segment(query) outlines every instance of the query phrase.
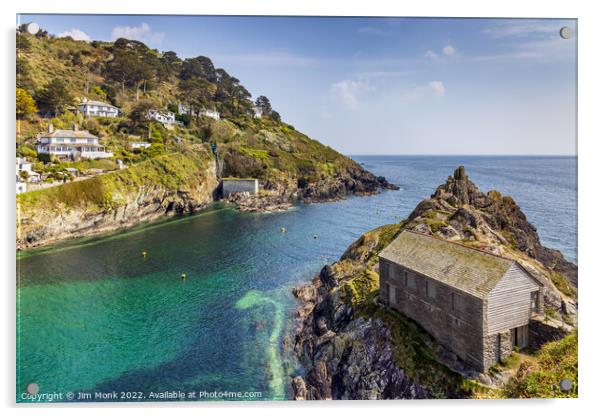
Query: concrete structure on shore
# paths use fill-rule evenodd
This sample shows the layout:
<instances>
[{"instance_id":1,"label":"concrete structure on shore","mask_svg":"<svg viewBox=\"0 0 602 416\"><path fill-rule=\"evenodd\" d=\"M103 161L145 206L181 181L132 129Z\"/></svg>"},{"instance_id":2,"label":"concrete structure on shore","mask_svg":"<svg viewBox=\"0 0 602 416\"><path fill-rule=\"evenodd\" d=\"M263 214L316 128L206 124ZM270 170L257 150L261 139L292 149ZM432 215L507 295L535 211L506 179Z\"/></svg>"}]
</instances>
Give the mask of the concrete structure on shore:
<instances>
[{"instance_id":1,"label":"concrete structure on shore","mask_svg":"<svg viewBox=\"0 0 602 416\"><path fill-rule=\"evenodd\" d=\"M222 179L222 193L223 197L227 197L232 194L246 192L253 195L259 193L259 188L258 179L243 179L232 178L228 179Z\"/></svg>"},{"instance_id":2,"label":"concrete structure on shore","mask_svg":"<svg viewBox=\"0 0 602 416\"><path fill-rule=\"evenodd\" d=\"M530 321L543 313L543 285L517 262L503 257L431 236L410 231L403 231L393 242L380 253L380 298L383 303L416 321L440 343L452 351L464 361L479 371L485 371L494 364L510 355L514 348L522 349L529 346Z\"/></svg>"}]
</instances>

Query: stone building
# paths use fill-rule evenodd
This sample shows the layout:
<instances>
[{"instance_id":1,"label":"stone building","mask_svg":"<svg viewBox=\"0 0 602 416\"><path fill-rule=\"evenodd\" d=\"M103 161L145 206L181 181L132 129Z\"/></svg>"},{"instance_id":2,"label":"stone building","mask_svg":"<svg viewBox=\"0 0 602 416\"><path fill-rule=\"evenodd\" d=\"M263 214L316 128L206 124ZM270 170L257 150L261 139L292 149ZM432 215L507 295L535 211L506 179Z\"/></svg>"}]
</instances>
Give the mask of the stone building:
<instances>
[{"instance_id":1,"label":"stone building","mask_svg":"<svg viewBox=\"0 0 602 416\"><path fill-rule=\"evenodd\" d=\"M440 343L455 353L464 361L479 371L485 371L495 363L511 354L513 348L523 348L529 345L529 325L531 318L542 315L543 309L542 283L530 274L517 262L487 252L411 231L403 231L393 242L380 253L380 297L383 303L416 321Z\"/></svg>"}]
</instances>

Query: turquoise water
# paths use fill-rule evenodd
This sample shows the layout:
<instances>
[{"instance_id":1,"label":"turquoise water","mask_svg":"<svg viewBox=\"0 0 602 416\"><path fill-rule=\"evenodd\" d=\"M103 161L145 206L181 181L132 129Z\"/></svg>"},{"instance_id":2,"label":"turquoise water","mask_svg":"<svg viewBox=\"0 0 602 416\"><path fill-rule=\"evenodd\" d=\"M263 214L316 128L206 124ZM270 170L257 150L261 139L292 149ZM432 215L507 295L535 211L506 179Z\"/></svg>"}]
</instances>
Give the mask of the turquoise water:
<instances>
[{"instance_id":1,"label":"turquoise water","mask_svg":"<svg viewBox=\"0 0 602 416\"><path fill-rule=\"evenodd\" d=\"M246 399L290 399L290 376L300 371L290 349L295 302L290 289L311 279L325 263L335 261L360 234L377 226L401 220L462 162L469 175L483 190L494 188L514 197L540 232L544 244L559 249L570 259L576 261L576 158L408 157L355 157L370 170L400 185L402 190L384 192L374 197L352 198L340 202L299 206L287 212L266 214L239 213L219 205L203 213L92 240L82 240L27 253L18 258L17 400L30 382L38 383L41 393L62 392L140 392L144 396L161 391L250 392Z\"/></svg>"}]
</instances>

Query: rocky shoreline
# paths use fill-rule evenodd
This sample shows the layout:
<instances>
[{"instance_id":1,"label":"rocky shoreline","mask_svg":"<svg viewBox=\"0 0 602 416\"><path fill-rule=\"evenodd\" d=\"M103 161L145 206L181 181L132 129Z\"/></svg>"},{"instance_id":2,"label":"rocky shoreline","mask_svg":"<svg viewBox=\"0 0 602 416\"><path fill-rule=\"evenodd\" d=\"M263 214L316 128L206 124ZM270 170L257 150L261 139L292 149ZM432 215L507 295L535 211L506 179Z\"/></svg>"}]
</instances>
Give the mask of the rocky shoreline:
<instances>
[{"instance_id":1,"label":"rocky shoreline","mask_svg":"<svg viewBox=\"0 0 602 416\"><path fill-rule=\"evenodd\" d=\"M457 356L437 343L412 321L378 303L378 254L403 228L462 243L515 259L544 283L544 303L546 308L545 331L540 331L542 342L559 339L577 327L577 266L565 260L561 253L547 248L541 244L536 230L513 200L494 191L484 194L468 178L461 166L431 196L420 203L406 220L369 231L352 244L337 262L324 267L311 283L294 289L293 294L300 301L296 314L297 325L295 336L294 350L305 372L291 380L295 400L348 399L400 399L473 397L473 388L501 390L514 373L508 370L493 374L479 374L461 361ZM416 356L416 349L422 352Z\"/></svg>"}]
</instances>

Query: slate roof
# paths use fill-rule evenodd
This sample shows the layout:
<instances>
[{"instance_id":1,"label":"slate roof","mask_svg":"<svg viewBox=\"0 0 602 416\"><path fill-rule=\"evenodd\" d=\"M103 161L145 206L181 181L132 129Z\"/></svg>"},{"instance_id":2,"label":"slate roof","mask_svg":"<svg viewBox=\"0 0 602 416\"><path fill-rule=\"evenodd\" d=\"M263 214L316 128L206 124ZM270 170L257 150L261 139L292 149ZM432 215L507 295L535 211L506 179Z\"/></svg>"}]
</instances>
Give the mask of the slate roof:
<instances>
[{"instance_id":1,"label":"slate roof","mask_svg":"<svg viewBox=\"0 0 602 416\"><path fill-rule=\"evenodd\" d=\"M498 282L515 262L509 259L434 237L410 231L403 231L396 239L379 254L380 257L423 275L427 276L442 283L479 298L485 298Z\"/></svg>"},{"instance_id":2,"label":"slate roof","mask_svg":"<svg viewBox=\"0 0 602 416\"><path fill-rule=\"evenodd\" d=\"M89 100L87 101L83 101L80 103L80 107L82 105L88 105L105 106L115 108L119 108L111 104L103 102L93 100Z\"/></svg>"},{"instance_id":3,"label":"slate roof","mask_svg":"<svg viewBox=\"0 0 602 416\"><path fill-rule=\"evenodd\" d=\"M42 138L83 138L98 139L98 137L92 134L85 130L62 130L58 129L60 130L55 130L51 133L44 133L39 136Z\"/></svg>"}]
</instances>

